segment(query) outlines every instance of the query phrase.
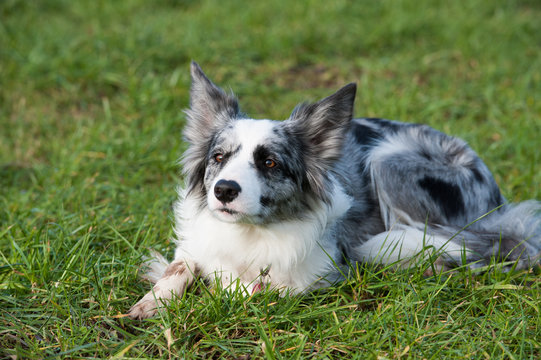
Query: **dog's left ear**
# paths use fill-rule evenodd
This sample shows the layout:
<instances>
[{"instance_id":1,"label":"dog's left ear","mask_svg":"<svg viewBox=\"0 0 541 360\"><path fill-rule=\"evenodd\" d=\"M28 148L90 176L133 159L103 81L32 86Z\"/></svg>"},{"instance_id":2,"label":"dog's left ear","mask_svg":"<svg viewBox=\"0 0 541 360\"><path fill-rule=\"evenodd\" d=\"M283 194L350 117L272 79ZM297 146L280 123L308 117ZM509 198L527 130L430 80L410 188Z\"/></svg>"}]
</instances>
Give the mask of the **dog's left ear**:
<instances>
[{"instance_id":1,"label":"dog's left ear","mask_svg":"<svg viewBox=\"0 0 541 360\"><path fill-rule=\"evenodd\" d=\"M306 162L308 181L317 194L324 198L326 192L325 185L327 177L327 172L341 156L347 130L350 128L353 112L356 89L356 83L350 83L342 88L332 95L312 104L302 104L296 107L287 121L289 129L299 138L303 140L307 155Z\"/></svg>"}]
</instances>

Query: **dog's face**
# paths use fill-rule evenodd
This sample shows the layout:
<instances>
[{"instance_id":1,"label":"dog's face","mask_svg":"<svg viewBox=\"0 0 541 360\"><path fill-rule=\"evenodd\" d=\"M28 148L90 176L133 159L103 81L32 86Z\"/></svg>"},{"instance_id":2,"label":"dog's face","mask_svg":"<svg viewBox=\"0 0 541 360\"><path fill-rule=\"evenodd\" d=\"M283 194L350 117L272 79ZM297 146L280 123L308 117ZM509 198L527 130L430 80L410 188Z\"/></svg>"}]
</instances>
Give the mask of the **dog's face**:
<instances>
[{"instance_id":1,"label":"dog's face","mask_svg":"<svg viewBox=\"0 0 541 360\"><path fill-rule=\"evenodd\" d=\"M329 176L328 172L341 154L342 146L352 115L355 86L350 84L333 95L314 104L298 106L287 121L253 120L240 113L236 98L226 93L208 80L197 64L192 63L191 109L187 110L188 123L185 129L185 136L190 145L183 158L183 168L187 179L188 191L200 198L202 207L206 207L219 219L226 222L262 224L302 216L303 211L310 207L314 199L327 200Z\"/></svg>"},{"instance_id":2,"label":"dog's face","mask_svg":"<svg viewBox=\"0 0 541 360\"><path fill-rule=\"evenodd\" d=\"M264 223L270 220L294 215L293 213L299 206L296 201L290 201L303 191L305 167L302 158L302 143L289 136L281 123L276 121L243 119L237 119L216 133L207 154L207 164L204 177L204 186L206 193L207 206L220 220L231 222Z\"/></svg>"}]
</instances>

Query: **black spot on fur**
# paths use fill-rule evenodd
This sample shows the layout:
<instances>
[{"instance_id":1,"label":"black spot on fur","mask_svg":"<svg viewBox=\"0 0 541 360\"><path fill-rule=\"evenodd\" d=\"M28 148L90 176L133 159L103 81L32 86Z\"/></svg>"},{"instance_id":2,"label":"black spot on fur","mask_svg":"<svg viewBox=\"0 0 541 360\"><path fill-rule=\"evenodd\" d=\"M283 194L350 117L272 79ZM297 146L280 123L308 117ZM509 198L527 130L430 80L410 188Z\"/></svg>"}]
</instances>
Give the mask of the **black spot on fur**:
<instances>
[{"instance_id":1,"label":"black spot on fur","mask_svg":"<svg viewBox=\"0 0 541 360\"><path fill-rule=\"evenodd\" d=\"M260 204L265 207L266 207L270 206L273 202L271 198L263 196L260 199Z\"/></svg>"},{"instance_id":2,"label":"black spot on fur","mask_svg":"<svg viewBox=\"0 0 541 360\"><path fill-rule=\"evenodd\" d=\"M357 142L361 145L372 146L375 142L381 138L381 135L372 128L371 127L355 123L352 129L353 134Z\"/></svg>"},{"instance_id":3,"label":"black spot on fur","mask_svg":"<svg viewBox=\"0 0 541 360\"><path fill-rule=\"evenodd\" d=\"M430 152L423 148L423 149L420 150L419 154L428 161L433 161L433 157L430 153Z\"/></svg>"},{"instance_id":4,"label":"black spot on fur","mask_svg":"<svg viewBox=\"0 0 541 360\"><path fill-rule=\"evenodd\" d=\"M504 200L498 188L497 188L492 191L491 196L489 202L489 207L496 208L504 203Z\"/></svg>"},{"instance_id":5,"label":"black spot on fur","mask_svg":"<svg viewBox=\"0 0 541 360\"><path fill-rule=\"evenodd\" d=\"M484 179L480 171L475 167L471 168L472 173L474 177L477 182L482 183L484 182Z\"/></svg>"},{"instance_id":6,"label":"black spot on fur","mask_svg":"<svg viewBox=\"0 0 541 360\"><path fill-rule=\"evenodd\" d=\"M277 169L271 168L267 168L265 165L265 161L270 158L276 161L274 156L268 148L262 145L258 145L254 151L253 156L255 165L258 170L265 175L267 175L272 171Z\"/></svg>"},{"instance_id":7,"label":"black spot on fur","mask_svg":"<svg viewBox=\"0 0 541 360\"><path fill-rule=\"evenodd\" d=\"M418 181L419 186L428 192L435 202L437 202L447 218L451 218L455 217L463 212L465 207L461 191L459 187L442 180L427 176L426 176Z\"/></svg>"},{"instance_id":8,"label":"black spot on fur","mask_svg":"<svg viewBox=\"0 0 541 360\"><path fill-rule=\"evenodd\" d=\"M282 157L286 157L286 154L279 154L275 151L273 151L266 146L262 145L258 145L254 151L253 155L254 159L254 163L260 174L267 177L274 176L283 176L292 180L296 183L299 183L299 180L295 173L289 166L288 161L281 161ZM264 162L268 159L273 159L277 164L275 167L271 168L266 167ZM275 144L274 147L278 147Z\"/></svg>"}]
</instances>

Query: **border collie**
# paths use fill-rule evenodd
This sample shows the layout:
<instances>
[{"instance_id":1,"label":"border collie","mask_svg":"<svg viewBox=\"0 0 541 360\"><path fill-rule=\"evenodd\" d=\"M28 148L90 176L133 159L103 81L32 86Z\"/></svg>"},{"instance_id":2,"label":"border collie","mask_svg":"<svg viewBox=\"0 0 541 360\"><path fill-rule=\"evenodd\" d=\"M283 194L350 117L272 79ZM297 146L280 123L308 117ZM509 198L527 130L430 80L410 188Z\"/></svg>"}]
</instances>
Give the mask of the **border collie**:
<instances>
[{"instance_id":1,"label":"border collie","mask_svg":"<svg viewBox=\"0 0 541 360\"><path fill-rule=\"evenodd\" d=\"M507 204L487 166L465 142L425 126L371 118L352 118L356 86L352 83L316 103L298 105L286 121L255 120L240 111L237 99L211 82L196 63L191 63L191 98L184 135L189 146L182 159L186 188L179 190L179 199L174 206L175 234L178 242L173 261L169 263L158 254L150 263L147 278L156 283L153 289L131 308L129 314L133 318L148 318L175 295L181 295L197 277L220 282L225 288L235 286L248 294L266 287L285 289L294 294L329 285L341 278L341 269L354 262L407 265L408 261L427 248L437 252L436 265L446 269L466 263L472 267L486 266L493 261L506 262L510 268L522 269L538 263L541 250L541 228L540 203L535 201Z\"/></svg>"}]
</instances>

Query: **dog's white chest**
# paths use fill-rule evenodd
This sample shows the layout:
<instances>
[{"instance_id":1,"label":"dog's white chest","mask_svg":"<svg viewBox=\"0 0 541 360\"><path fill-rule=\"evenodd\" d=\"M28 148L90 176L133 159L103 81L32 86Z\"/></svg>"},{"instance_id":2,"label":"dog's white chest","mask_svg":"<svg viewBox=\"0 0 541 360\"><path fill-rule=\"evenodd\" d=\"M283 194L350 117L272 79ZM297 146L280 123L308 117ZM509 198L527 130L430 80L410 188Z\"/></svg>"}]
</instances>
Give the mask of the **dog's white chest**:
<instances>
[{"instance_id":1,"label":"dog's white chest","mask_svg":"<svg viewBox=\"0 0 541 360\"><path fill-rule=\"evenodd\" d=\"M189 197L175 205L176 235L179 240L174 259L190 258L199 264L202 275L211 279L217 275L225 286L238 278L249 290L262 279L261 275L275 287L285 287L302 291L312 287L319 277L325 275L333 266L333 258L337 252L333 244L326 241L325 234L328 223L326 216L315 217L298 221L283 222L266 226L226 223L216 219L208 210L196 211Z\"/></svg>"}]
</instances>

